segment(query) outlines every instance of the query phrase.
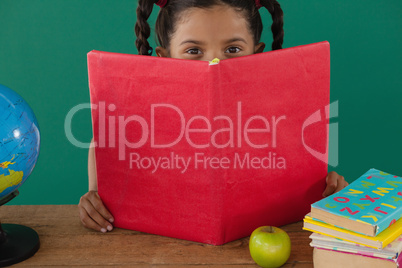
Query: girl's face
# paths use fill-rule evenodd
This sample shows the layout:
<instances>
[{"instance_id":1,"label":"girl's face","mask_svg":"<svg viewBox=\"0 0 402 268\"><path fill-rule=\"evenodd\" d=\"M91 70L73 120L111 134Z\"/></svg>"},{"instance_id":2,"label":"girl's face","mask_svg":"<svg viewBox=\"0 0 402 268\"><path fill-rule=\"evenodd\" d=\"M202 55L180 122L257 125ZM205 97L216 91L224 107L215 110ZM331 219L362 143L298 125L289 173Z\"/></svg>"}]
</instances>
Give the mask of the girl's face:
<instances>
[{"instance_id":1,"label":"girl's face","mask_svg":"<svg viewBox=\"0 0 402 268\"><path fill-rule=\"evenodd\" d=\"M186 59L210 61L217 57L222 60L262 52L265 46L265 43L254 44L253 37L247 26L247 22L240 13L229 7L219 5L208 9L194 8L185 11L177 23L176 30L171 39L169 51L161 47L156 47L156 52L159 57L168 57L182 59Z\"/></svg>"}]
</instances>

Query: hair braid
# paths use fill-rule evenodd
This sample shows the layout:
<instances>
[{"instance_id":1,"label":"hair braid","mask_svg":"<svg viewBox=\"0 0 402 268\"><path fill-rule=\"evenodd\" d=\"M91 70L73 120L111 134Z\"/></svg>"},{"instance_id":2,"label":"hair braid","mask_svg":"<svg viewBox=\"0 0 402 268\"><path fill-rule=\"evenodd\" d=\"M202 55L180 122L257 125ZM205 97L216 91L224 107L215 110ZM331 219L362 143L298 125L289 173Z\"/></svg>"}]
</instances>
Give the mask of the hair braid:
<instances>
[{"instance_id":1,"label":"hair braid","mask_svg":"<svg viewBox=\"0 0 402 268\"><path fill-rule=\"evenodd\" d=\"M135 42L139 55L152 55L153 50L148 41L151 31L150 27L147 21L152 12L155 1L153 0L139 0L139 1L136 13L137 13L137 21L135 25L135 33L137 38Z\"/></svg>"},{"instance_id":2,"label":"hair braid","mask_svg":"<svg viewBox=\"0 0 402 268\"><path fill-rule=\"evenodd\" d=\"M272 50L281 49L282 47L284 35L283 24L283 12L281 8L279 3L275 0L261 0L261 4L268 9L268 10L272 17L273 22L271 28L273 35L273 37Z\"/></svg>"}]
</instances>

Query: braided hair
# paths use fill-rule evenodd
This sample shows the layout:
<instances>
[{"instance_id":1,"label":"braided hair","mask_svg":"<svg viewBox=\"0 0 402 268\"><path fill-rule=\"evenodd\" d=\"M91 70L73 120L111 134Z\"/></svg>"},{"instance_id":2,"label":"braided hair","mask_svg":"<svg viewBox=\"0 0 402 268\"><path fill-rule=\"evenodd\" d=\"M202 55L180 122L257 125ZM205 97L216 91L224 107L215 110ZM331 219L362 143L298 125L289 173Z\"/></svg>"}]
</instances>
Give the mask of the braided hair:
<instances>
[{"instance_id":1,"label":"braided hair","mask_svg":"<svg viewBox=\"0 0 402 268\"><path fill-rule=\"evenodd\" d=\"M179 20L184 11L190 8L202 8L206 9L218 5L227 5L234 8L243 14L248 24L249 29L253 36L255 44L259 43L263 27L261 17L257 6L255 0L168 0L166 5L160 9L155 26L156 35L160 46L169 50L170 40L176 28L176 24ZM158 0L139 0L137 10L137 21L135 25L135 33L137 38L135 42L139 55L152 55L153 50L148 41L151 31L148 21L154 7ZM282 49L284 33L283 26L283 12L279 3L275 0L259 0L261 6L267 8L272 18L271 30L273 34L272 50Z\"/></svg>"}]
</instances>

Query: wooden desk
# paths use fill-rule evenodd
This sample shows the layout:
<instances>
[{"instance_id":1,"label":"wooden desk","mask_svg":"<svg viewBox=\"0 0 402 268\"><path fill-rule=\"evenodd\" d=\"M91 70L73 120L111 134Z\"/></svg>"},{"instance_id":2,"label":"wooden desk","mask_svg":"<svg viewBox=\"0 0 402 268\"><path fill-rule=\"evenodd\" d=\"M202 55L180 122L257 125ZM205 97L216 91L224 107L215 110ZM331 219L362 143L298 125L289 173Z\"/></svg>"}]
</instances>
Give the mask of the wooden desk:
<instances>
[{"instance_id":1,"label":"wooden desk","mask_svg":"<svg viewBox=\"0 0 402 268\"><path fill-rule=\"evenodd\" d=\"M116 228L111 232L105 234L84 228L79 221L77 205L48 205L44 206L0 206L0 219L2 223L11 223L24 225L34 229L39 233L41 246L38 252L31 258L14 266L16 267L29 266L46 266L50 267L63 266L96 266L100 267L113 266L147 267L152 266L187 267L204 265L210 267L258 267L250 257L248 247L248 237L219 246L215 246L176 239ZM289 260L283 267L293 267L302 268L313 267L312 258L312 249L309 245L310 241L308 237L310 233L302 230L302 222L281 227L289 234L292 244L292 251Z\"/></svg>"}]
</instances>

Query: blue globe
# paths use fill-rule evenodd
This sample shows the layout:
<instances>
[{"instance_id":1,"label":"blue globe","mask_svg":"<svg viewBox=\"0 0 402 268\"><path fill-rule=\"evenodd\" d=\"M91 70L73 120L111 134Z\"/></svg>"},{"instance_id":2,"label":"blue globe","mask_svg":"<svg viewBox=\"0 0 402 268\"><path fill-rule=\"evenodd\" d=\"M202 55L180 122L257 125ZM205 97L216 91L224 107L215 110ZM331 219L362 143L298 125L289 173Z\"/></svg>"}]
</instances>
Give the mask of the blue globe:
<instances>
[{"instance_id":1,"label":"blue globe","mask_svg":"<svg viewBox=\"0 0 402 268\"><path fill-rule=\"evenodd\" d=\"M40 133L37 120L32 110L24 99L14 91L0 84L0 200L17 190L26 180L34 168L39 154L40 140Z\"/></svg>"}]
</instances>

